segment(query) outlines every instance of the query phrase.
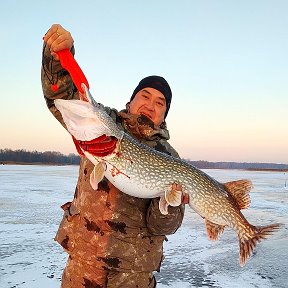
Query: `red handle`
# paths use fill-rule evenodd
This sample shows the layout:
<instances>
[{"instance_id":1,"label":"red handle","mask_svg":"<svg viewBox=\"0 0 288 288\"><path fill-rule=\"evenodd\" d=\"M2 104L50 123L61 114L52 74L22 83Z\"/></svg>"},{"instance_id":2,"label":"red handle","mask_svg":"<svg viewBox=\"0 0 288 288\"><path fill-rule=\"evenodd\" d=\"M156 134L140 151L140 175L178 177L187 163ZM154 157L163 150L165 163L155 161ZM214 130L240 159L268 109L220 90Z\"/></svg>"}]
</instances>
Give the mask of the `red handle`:
<instances>
[{"instance_id":1,"label":"red handle","mask_svg":"<svg viewBox=\"0 0 288 288\"><path fill-rule=\"evenodd\" d=\"M82 89L81 84L84 83L89 90L89 84L83 72L71 53L69 49L65 49L57 52L62 67L68 71L75 85L80 93L84 94L84 90ZM103 135L98 138L94 139L91 141L84 142L88 148L89 146L91 150L91 154L99 157L103 157L112 153L116 147L117 139L113 137L108 137L105 135ZM78 153L84 157L84 154L80 147L80 142L72 136L75 145ZM84 100L88 102L88 99Z\"/></svg>"},{"instance_id":2,"label":"red handle","mask_svg":"<svg viewBox=\"0 0 288 288\"><path fill-rule=\"evenodd\" d=\"M69 73L71 77L73 82L77 88L81 93L85 93L81 86L83 82L89 90L89 84L83 72L78 64L69 49L65 49L58 52L57 53L58 56L62 67L66 69Z\"/></svg>"}]
</instances>

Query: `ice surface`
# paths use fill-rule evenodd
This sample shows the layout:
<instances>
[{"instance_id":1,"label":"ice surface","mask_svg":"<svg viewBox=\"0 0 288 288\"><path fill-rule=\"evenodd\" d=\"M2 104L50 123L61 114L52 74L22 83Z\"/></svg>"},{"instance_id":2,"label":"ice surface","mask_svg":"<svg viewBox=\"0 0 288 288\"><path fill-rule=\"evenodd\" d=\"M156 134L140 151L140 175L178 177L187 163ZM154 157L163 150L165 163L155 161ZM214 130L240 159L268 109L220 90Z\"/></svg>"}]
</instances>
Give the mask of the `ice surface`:
<instances>
[{"instance_id":1,"label":"ice surface","mask_svg":"<svg viewBox=\"0 0 288 288\"><path fill-rule=\"evenodd\" d=\"M245 178L252 180L254 187L251 193L251 207L243 213L253 225L264 225L276 222L285 224L283 228L268 239L258 244L253 256L242 269L239 265L239 254L238 240L234 231L230 229L225 230L219 241L212 242L207 239L202 218L187 206L183 225L175 234L168 237L169 241L164 243L165 259L160 273L156 273L159 288L213 287L266 288L274 287L281 288L287 287L288 255L288 202L287 173L279 172L263 172L232 170L205 170L205 172L222 182ZM56 288L60 287L60 279L67 256L53 239L62 216L61 205L73 198L78 171L78 166L36 166L0 165L0 288L7 288Z\"/></svg>"}]
</instances>

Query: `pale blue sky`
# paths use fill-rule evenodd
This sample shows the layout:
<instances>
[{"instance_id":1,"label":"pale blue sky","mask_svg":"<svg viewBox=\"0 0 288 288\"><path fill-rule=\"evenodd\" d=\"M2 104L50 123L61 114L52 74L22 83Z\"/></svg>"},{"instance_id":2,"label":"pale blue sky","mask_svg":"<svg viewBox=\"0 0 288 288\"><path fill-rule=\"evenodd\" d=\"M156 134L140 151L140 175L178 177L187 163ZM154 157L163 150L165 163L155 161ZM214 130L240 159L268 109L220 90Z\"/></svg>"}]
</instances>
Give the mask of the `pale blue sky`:
<instances>
[{"instance_id":1,"label":"pale blue sky","mask_svg":"<svg viewBox=\"0 0 288 288\"><path fill-rule=\"evenodd\" d=\"M53 23L59 23L71 32L75 40L76 58L88 78L93 96L97 101L122 110L136 85L143 77L154 74L164 76L170 84L173 92L173 101L167 120L171 136L171 143L183 157L195 160L288 163L288 112L288 90L287 86L288 66L288 39L287 35L288 19L288 1L271 0L239 1L225 0L171 1L167 0L133 1L16 1L11 0L1 4L0 55L1 102L0 109L0 148L36 150L40 151L55 150L67 154L75 151L70 137L50 114L43 99L40 80L42 37Z\"/></svg>"}]
</instances>

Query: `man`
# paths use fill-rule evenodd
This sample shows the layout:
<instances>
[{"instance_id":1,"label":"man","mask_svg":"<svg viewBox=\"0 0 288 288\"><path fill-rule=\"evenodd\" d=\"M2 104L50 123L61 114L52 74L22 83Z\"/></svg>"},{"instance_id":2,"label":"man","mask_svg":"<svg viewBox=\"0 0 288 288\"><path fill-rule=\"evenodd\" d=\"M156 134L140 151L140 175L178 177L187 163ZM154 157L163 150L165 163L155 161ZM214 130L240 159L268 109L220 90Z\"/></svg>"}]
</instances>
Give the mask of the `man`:
<instances>
[{"instance_id":1,"label":"man","mask_svg":"<svg viewBox=\"0 0 288 288\"><path fill-rule=\"evenodd\" d=\"M78 180L73 201L63 205L64 215L55 239L65 250L70 255L63 273L61 287L65 288L100 287L157 287L153 271L159 271L163 256L163 242L167 235L175 233L182 223L184 212L184 204L177 207L169 207L168 215L162 215L159 210L159 198L151 199L136 198L125 194L117 189L105 178L100 182L96 191L90 185L89 177L94 167L92 163L85 157L81 157ZM105 107L107 112L121 129L153 148L179 158L176 151L168 144L169 134L166 128L165 119L169 110L172 97L172 93L168 84L164 78L157 76L149 76L140 81L133 93L126 109L118 113L115 109ZM65 128L64 123L60 113L54 105L53 101L60 98L65 99L79 99L79 94L67 71L62 68L56 53L63 49L69 49L74 54L73 38L70 33L60 25L54 23L44 37L44 43L41 75L43 92L48 108ZM85 144L85 149L92 153L107 152L113 145L113 138L102 138L83 143L74 139L77 149ZM148 125L153 131L148 135L141 131ZM56 85L58 89L50 89ZM105 145L110 141L111 145Z\"/></svg>"}]
</instances>

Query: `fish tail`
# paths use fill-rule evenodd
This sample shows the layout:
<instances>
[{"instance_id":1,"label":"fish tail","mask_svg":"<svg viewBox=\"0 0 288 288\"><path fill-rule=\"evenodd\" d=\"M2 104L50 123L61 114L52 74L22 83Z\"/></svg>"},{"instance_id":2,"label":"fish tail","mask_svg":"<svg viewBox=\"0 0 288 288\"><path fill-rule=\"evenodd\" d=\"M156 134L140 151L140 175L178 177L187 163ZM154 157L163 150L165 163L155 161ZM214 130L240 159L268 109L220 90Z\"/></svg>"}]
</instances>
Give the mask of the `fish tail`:
<instances>
[{"instance_id":1,"label":"fish tail","mask_svg":"<svg viewBox=\"0 0 288 288\"><path fill-rule=\"evenodd\" d=\"M243 267L252 254L254 249L255 248L257 243L260 242L268 237L274 232L280 228L281 224L277 223L276 224L272 224L267 226L258 226L254 227L254 234L247 239L240 237L239 236L240 256L240 266Z\"/></svg>"}]
</instances>

